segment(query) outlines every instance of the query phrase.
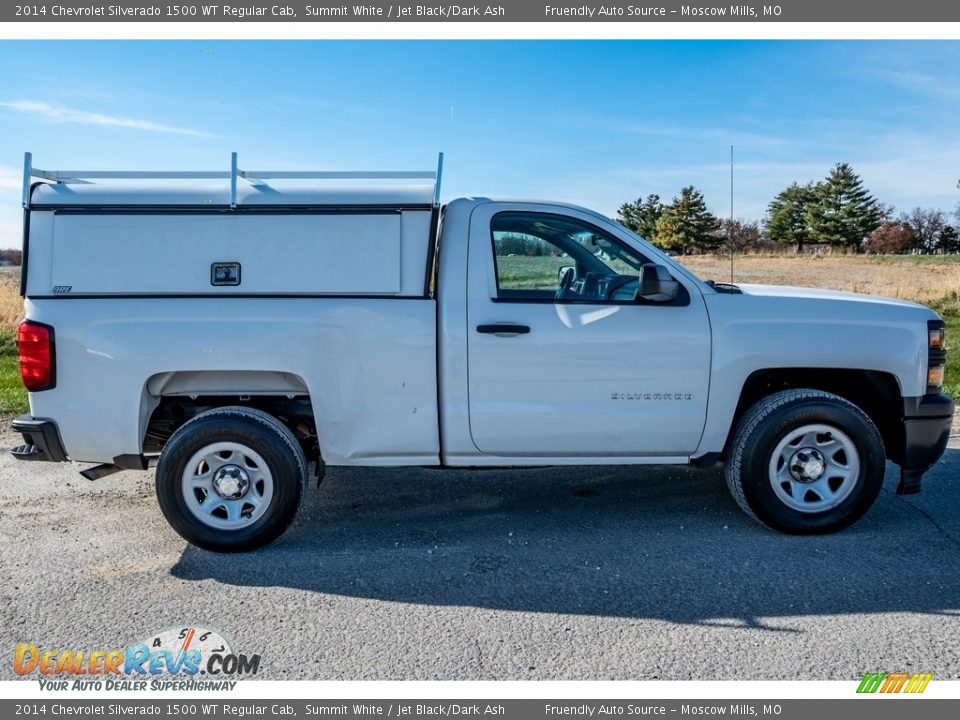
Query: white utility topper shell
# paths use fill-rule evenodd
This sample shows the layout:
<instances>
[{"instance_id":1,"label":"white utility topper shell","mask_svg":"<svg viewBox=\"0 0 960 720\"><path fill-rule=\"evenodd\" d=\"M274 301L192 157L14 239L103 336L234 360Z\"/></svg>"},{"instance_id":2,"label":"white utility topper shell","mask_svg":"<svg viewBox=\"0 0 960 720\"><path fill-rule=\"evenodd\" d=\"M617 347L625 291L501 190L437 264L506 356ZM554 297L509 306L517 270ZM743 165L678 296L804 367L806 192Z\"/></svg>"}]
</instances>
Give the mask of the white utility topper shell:
<instances>
[{"instance_id":1,"label":"white utility topper shell","mask_svg":"<svg viewBox=\"0 0 960 720\"><path fill-rule=\"evenodd\" d=\"M851 524L869 508L881 487L886 457L902 466L900 493L919 492L921 476L945 450L954 403L939 392L946 352L942 319L922 305L847 293L703 282L649 243L600 214L567 204L466 198L439 205L442 154L436 172L243 171L234 154L230 171L172 172L40 171L26 155L24 174L24 321L19 332L22 375L30 393L30 414L13 421L25 443L12 451L18 459L99 463L82 472L91 479L122 469L146 469L155 461L160 508L177 531L196 545L222 551L253 549L280 535L297 512L312 464L319 479L326 465L490 466L725 463L727 481L737 501L750 516L786 532L827 532Z\"/></svg>"}]
</instances>

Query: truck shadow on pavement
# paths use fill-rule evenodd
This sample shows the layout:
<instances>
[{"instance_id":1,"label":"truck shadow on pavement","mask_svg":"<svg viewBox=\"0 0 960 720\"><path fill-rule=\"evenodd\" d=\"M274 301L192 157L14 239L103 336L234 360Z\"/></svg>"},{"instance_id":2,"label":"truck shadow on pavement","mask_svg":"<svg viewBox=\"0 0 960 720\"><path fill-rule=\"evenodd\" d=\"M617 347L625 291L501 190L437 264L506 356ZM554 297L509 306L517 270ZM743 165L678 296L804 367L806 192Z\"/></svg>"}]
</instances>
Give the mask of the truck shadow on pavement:
<instances>
[{"instance_id":1,"label":"truck shadow on pavement","mask_svg":"<svg viewBox=\"0 0 960 720\"><path fill-rule=\"evenodd\" d=\"M960 543L960 450L952 449L926 477L923 495L901 498L895 495L897 469L889 464L884 490L873 509L857 524L841 533L816 537L787 536L762 528L743 515L729 496L721 472L670 468L592 467L474 471L434 470L330 469L321 489L312 488L293 527L278 541L255 553L225 556L188 547L171 571L176 578L195 581L210 578L229 585L288 587L318 593L430 605L480 607L500 610L659 619L676 622L794 632L764 624L767 618L817 614L900 612L960 614L960 575L955 568Z\"/></svg>"}]
</instances>

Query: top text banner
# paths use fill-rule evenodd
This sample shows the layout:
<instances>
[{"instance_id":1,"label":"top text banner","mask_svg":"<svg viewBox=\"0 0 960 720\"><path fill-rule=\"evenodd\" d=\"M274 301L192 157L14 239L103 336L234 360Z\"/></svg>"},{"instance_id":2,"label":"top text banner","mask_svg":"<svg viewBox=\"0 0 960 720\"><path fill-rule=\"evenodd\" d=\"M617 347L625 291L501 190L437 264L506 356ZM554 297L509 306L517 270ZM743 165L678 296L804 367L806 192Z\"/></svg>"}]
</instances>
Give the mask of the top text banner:
<instances>
[{"instance_id":1,"label":"top text banner","mask_svg":"<svg viewBox=\"0 0 960 720\"><path fill-rule=\"evenodd\" d=\"M0 21L9 22L321 22L698 22L960 22L960 3L941 0L778 0L771 4L732 4L712 1L695 3L661 0L652 3L519 0L498 3L456 4L379 0L350 4L287 2L276 3L259 0L242 0L234 4L145 2L141 0L116 0L109 2L81 0L0 5Z\"/></svg>"}]
</instances>

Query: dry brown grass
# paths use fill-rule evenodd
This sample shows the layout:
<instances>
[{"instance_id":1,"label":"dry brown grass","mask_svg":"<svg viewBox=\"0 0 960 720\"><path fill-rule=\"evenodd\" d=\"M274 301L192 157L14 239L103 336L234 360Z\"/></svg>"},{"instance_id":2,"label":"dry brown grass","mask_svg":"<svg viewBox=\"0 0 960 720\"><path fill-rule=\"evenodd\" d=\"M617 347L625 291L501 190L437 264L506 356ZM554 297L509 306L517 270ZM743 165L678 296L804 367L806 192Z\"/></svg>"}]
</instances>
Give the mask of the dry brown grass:
<instances>
[{"instance_id":1,"label":"dry brown grass","mask_svg":"<svg viewBox=\"0 0 960 720\"><path fill-rule=\"evenodd\" d=\"M734 258L734 282L801 286L888 296L923 303L939 301L952 293L960 292L960 257L879 257L832 255L820 257L814 256L751 256L747 255ZM677 258L701 278L722 281L730 281L730 256L695 256Z\"/></svg>"},{"instance_id":2,"label":"dry brown grass","mask_svg":"<svg viewBox=\"0 0 960 720\"><path fill-rule=\"evenodd\" d=\"M936 302L953 293L960 293L960 258L914 257L872 257L834 254L822 256L770 256L750 255L736 256L734 264L734 282L806 286L887 296L925 303ZM20 268L0 268L0 333L14 332L23 315L23 304L19 292ZM678 259L701 278L730 281L729 257L720 256L691 256Z\"/></svg>"},{"instance_id":3,"label":"dry brown grass","mask_svg":"<svg viewBox=\"0 0 960 720\"><path fill-rule=\"evenodd\" d=\"M0 268L0 333L14 333L19 323L23 318L23 303L19 293L20 273L18 268Z\"/></svg>"}]
</instances>

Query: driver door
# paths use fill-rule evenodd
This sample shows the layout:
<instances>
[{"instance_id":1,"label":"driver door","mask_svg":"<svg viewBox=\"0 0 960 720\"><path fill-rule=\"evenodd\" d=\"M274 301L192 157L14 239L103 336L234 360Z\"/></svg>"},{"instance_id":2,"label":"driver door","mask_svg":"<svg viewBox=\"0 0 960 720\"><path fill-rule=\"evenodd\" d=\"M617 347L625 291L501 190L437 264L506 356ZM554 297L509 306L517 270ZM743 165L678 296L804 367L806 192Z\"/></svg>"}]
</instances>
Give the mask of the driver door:
<instances>
[{"instance_id":1,"label":"driver door","mask_svg":"<svg viewBox=\"0 0 960 720\"><path fill-rule=\"evenodd\" d=\"M478 206L471 219L468 268L468 359L470 428L474 443L482 453L507 456L684 456L697 449L705 420L710 358L710 332L705 305L696 285L680 274L673 275L681 284L681 300L666 304L641 303L635 299L637 283L628 276L646 261L641 243L614 224L571 209L537 205L492 203Z\"/></svg>"}]
</instances>

